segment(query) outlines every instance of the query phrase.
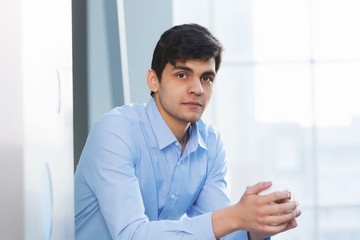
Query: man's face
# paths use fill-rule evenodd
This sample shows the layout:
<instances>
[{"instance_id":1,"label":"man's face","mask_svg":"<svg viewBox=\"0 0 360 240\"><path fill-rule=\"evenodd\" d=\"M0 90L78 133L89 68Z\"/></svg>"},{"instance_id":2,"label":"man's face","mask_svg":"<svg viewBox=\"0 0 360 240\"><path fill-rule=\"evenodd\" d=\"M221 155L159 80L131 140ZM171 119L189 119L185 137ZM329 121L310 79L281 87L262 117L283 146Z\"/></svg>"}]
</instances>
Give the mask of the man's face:
<instances>
[{"instance_id":1,"label":"man's face","mask_svg":"<svg viewBox=\"0 0 360 240\"><path fill-rule=\"evenodd\" d=\"M211 96L216 73L215 72L215 61L213 57L207 61L201 60L188 60L185 62L177 61L175 67L168 62L163 71L161 81L158 85L157 90L155 93L155 99L160 112L164 119L169 124L187 124L190 122L195 122L200 119L209 101Z\"/></svg>"}]
</instances>

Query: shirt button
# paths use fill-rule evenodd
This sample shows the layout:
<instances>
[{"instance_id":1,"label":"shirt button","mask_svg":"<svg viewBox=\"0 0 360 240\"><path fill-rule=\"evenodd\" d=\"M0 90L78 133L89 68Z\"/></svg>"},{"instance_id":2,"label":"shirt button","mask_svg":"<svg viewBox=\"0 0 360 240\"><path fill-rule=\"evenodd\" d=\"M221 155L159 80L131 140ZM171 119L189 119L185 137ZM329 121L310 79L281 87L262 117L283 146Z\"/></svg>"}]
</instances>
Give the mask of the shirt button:
<instances>
[{"instance_id":1,"label":"shirt button","mask_svg":"<svg viewBox=\"0 0 360 240\"><path fill-rule=\"evenodd\" d=\"M174 199L175 197L174 193L173 195L172 193L171 198Z\"/></svg>"},{"instance_id":2,"label":"shirt button","mask_svg":"<svg viewBox=\"0 0 360 240\"><path fill-rule=\"evenodd\" d=\"M181 165L181 161L178 161L177 165L180 166Z\"/></svg>"},{"instance_id":3,"label":"shirt button","mask_svg":"<svg viewBox=\"0 0 360 240\"><path fill-rule=\"evenodd\" d=\"M179 146L179 143L177 142L174 144L177 146Z\"/></svg>"}]
</instances>

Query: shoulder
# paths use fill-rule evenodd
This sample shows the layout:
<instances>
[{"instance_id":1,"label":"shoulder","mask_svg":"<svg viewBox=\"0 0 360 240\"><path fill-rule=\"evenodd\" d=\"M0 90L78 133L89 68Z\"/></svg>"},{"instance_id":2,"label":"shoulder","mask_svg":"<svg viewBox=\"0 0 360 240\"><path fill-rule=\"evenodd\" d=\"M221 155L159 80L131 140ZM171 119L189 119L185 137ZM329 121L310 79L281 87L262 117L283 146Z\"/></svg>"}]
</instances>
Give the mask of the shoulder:
<instances>
[{"instance_id":1,"label":"shoulder","mask_svg":"<svg viewBox=\"0 0 360 240\"><path fill-rule=\"evenodd\" d=\"M219 131L214 125L207 123L200 119L197 123L198 131L202 138L207 148L208 154L207 160L208 162L208 171L210 172L215 170L218 171L224 171L225 165L226 167L225 160L225 151L223 146L223 142Z\"/></svg>"},{"instance_id":2,"label":"shoulder","mask_svg":"<svg viewBox=\"0 0 360 240\"><path fill-rule=\"evenodd\" d=\"M109 112L104 115L98 120L97 120L92 128L96 129L100 128L101 129L114 130L112 131L120 130L124 131L125 130L137 126L141 120L141 116L145 110L144 105L136 104L125 105L120 107L116 107Z\"/></svg>"},{"instance_id":3,"label":"shoulder","mask_svg":"<svg viewBox=\"0 0 360 240\"><path fill-rule=\"evenodd\" d=\"M140 115L144 107L141 105L136 105L132 104L119 107L113 109L108 113L104 115L98 120L94 124L87 138L85 146L81 157L98 163L105 162L106 158L110 159L112 155L109 153L115 153L116 156L123 156L123 159L131 159L131 157L136 155L138 148L137 143L139 138L141 138L141 124L140 126L141 119Z\"/></svg>"},{"instance_id":4,"label":"shoulder","mask_svg":"<svg viewBox=\"0 0 360 240\"><path fill-rule=\"evenodd\" d=\"M224 151L223 146L223 141L220 134L219 130L213 125L202 120L199 120L197 123L198 132L200 135L206 146L208 150L209 157L211 158L215 158Z\"/></svg>"},{"instance_id":5,"label":"shoulder","mask_svg":"<svg viewBox=\"0 0 360 240\"><path fill-rule=\"evenodd\" d=\"M197 125L198 131L201 136L206 144L210 143L213 144L214 142L218 142L221 141L221 138L219 130L213 125L204 121L205 120L200 119L197 123Z\"/></svg>"},{"instance_id":6,"label":"shoulder","mask_svg":"<svg viewBox=\"0 0 360 240\"><path fill-rule=\"evenodd\" d=\"M141 136L141 117L144 111L144 105L132 104L130 105L126 105L112 109L112 110L104 115L98 120L95 123L90 131L89 136L88 134L87 142L91 143L97 146L103 146L107 147L112 145L117 146L122 144L128 146L132 152L136 152L137 141Z\"/></svg>"}]
</instances>

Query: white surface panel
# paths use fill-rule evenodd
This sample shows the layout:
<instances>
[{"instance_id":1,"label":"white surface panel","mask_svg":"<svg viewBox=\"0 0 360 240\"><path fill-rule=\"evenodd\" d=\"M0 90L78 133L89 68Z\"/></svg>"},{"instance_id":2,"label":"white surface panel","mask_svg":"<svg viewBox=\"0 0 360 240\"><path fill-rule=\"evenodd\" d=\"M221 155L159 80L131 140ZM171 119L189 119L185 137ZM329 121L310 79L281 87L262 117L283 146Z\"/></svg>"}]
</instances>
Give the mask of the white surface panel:
<instances>
[{"instance_id":1,"label":"white surface panel","mask_svg":"<svg viewBox=\"0 0 360 240\"><path fill-rule=\"evenodd\" d=\"M25 135L24 152L25 186L25 239L74 239L73 204L73 165L72 110L72 69L71 32L71 1L54 1L37 0L35 1L23 1L23 83ZM48 168L49 182L44 177L44 168ZM44 204L44 199L51 198L51 204ZM50 211L50 216L45 214Z\"/></svg>"}]
</instances>

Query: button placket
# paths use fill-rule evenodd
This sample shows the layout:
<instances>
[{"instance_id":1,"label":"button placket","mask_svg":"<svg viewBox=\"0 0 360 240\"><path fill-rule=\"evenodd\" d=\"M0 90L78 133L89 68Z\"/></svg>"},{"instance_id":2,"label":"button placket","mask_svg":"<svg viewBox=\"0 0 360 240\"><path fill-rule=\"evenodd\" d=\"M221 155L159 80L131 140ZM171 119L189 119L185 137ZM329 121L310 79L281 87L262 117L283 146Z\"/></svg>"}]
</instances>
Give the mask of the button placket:
<instances>
[{"instance_id":1,"label":"button placket","mask_svg":"<svg viewBox=\"0 0 360 240\"><path fill-rule=\"evenodd\" d=\"M178 194L181 182L181 172L180 168L176 167L174 173L173 180L170 189L170 193L168 198L164 206L162 213L160 214L160 218L164 219L170 214L173 209L173 208L177 201L178 195L176 194ZM178 160L181 160L180 159L180 155L178 155ZM179 165L179 161L178 162L176 165Z\"/></svg>"}]
</instances>

